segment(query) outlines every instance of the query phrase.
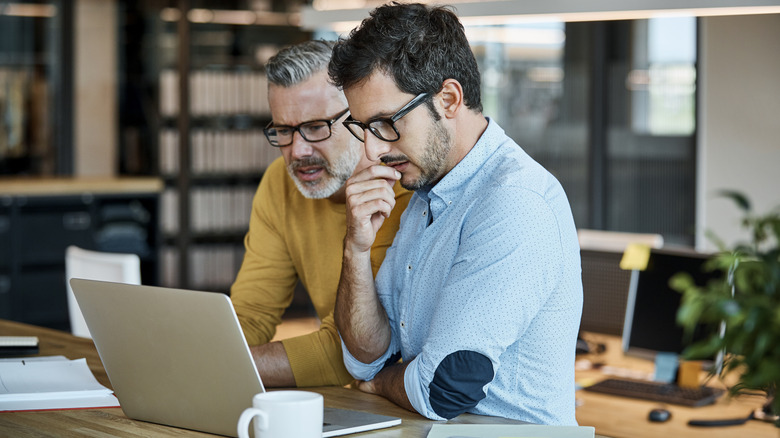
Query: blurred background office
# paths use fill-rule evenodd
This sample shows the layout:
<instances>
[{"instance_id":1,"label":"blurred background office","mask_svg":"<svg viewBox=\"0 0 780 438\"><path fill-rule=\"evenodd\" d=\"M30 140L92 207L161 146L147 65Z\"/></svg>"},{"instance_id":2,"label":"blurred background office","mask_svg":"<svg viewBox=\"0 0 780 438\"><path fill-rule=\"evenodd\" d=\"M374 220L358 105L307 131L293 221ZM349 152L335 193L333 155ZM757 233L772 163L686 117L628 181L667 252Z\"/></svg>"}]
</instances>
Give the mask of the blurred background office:
<instances>
[{"instance_id":1,"label":"blurred background office","mask_svg":"<svg viewBox=\"0 0 780 438\"><path fill-rule=\"evenodd\" d=\"M334 39L346 33L381 2L353 0L282 1L278 0L94 0L0 1L0 303L11 303L23 291L14 281L24 268L19 252L18 222L24 222L23 187L37 179L153 177L161 181L157 198L140 206L146 213L143 229L151 268L143 283L227 292L241 261L251 200L264 168L279 152L268 146L261 130L269 121L263 63L282 46L314 38ZM738 210L715 194L721 189L738 190L749 196L760 213L779 204L780 115L780 2L754 0L644 1L559 2L551 6L532 2L453 0L481 67L485 115L495 118L521 146L560 180L568 194L578 228L661 235L665 245L714 250L704 233L709 229L729 243L741 238ZM93 248L107 232L102 228L85 237L84 246ZM129 232L113 228L109 236ZM125 214L139 214L138 204Z\"/></svg>"}]
</instances>

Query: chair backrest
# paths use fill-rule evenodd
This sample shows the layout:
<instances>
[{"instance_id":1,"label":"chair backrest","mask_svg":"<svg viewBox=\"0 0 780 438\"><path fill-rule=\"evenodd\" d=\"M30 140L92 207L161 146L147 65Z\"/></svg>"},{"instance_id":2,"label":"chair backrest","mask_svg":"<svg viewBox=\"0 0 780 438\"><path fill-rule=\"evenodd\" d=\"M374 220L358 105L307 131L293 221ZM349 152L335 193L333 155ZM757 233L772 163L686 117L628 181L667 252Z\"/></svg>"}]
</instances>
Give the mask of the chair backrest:
<instances>
[{"instance_id":1,"label":"chair backrest","mask_svg":"<svg viewBox=\"0 0 780 438\"><path fill-rule=\"evenodd\" d=\"M626 247L632 243L646 244L652 248L661 248L663 244L663 236L656 234L642 234L580 229L578 232L581 254L583 293L583 307L581 323L581 330L621 336L624 320L631 272L620 269L619 264Z\"/></svg>"},{"instance_id":2,"label":"chair backrest","mask_svg":"<svg viewBox=\"0 0 780 438\"><path fill-rule=\"evenodd\" d=\"M67 298L71 329L73 335L84 337L91 337L88 329L69 283L70 278L79 278L140 285L141 281L140 258L135 254L102 252L82 249L76 246L69 246L66 250L66 281L68 297Z\"/></svg>"}]
</instances>

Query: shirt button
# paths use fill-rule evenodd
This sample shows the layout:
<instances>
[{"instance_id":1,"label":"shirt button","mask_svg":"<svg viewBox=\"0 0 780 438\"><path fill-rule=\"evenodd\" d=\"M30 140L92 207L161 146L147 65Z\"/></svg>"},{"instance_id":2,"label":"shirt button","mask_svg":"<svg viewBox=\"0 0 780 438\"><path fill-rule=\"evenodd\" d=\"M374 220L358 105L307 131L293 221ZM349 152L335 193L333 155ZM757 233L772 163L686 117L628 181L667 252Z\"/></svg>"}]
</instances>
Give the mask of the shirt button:
<instances>
[{"instance_id":1,"label":"shirt button","mask_svg":"<svg viewBox=\"0 0 780 438\"><path fill-rule=\"evenodd\" d=\"M400 325L402 328L405 328L405 323L406 322L402 321L401 320Z\"/></svg>"},{"instance_id":2,"label":"shirt button","mask_svg":"<svg viewBox=\"0 0 780 438\"><path fill-rule=\"evenodd\" d=\"M407 268L410 272L412 270L412 266L410 265L408 265Z\"/></svg>"},{"instance_id":3,"label":"shirt button","mask_svg":"<svg viewBox=\"0 0 780 438\"><path fill-rule=\"evenodd\" d=\"M428 215L427 214L427 211L423 211L422 214L424 216Z\"/></svg>"}]
</instances>

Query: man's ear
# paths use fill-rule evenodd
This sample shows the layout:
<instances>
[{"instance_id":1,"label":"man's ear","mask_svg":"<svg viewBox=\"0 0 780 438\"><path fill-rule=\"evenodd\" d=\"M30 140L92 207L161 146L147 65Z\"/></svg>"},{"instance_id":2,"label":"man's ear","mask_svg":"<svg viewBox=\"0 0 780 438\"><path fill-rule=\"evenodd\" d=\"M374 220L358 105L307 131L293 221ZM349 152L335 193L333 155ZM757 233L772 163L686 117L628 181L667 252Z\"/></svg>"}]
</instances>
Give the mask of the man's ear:
<instances>
[{"instance_id":1,"label":"man's ear","mask_svg":"<svg viewBox=\"0 0 780 438\"><path fill-rule=\"evenodd\" d=\"M454 118L456 114L464 108L462 85L456 79L447 79L442 83L442 88L437 95L437 99L442 110L442 115L446 118Z\"/></svg>"}]
</instances>

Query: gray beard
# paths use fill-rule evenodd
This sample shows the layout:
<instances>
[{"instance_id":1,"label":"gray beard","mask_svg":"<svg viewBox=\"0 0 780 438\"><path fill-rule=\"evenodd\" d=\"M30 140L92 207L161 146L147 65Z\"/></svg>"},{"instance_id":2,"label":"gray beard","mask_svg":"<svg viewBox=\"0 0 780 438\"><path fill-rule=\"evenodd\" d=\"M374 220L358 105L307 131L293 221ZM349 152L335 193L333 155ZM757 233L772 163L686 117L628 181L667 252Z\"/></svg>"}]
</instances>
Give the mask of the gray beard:
<instances>
[{"instance_id":1,"label":"gray beard","mask_svg":"<svg viewBox=\"0 0 780 438\"><path fill-rule=\"evenodd\" d=\"M301 194L306 198L311 199L322 199L330 197L340 189L352 174L360 159L359 155L360 151L349 147L346 152L343 154L332 164L322 158L307 158L290 163L287 167L287 171ZM298 179L296 173L296 169L312 165L321 166L326 174L317 181L311 182L305 182Z\"/></svg>"}]
</instances>

